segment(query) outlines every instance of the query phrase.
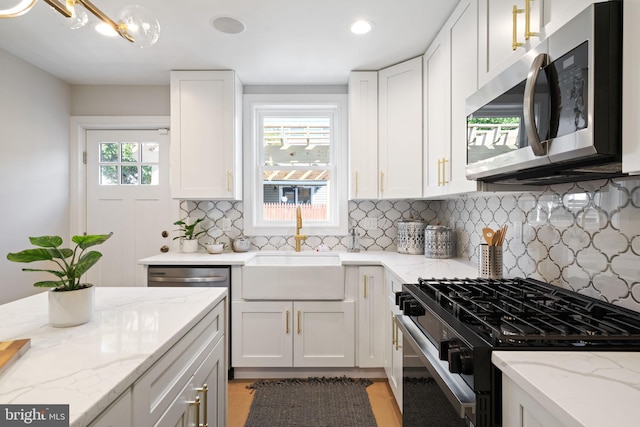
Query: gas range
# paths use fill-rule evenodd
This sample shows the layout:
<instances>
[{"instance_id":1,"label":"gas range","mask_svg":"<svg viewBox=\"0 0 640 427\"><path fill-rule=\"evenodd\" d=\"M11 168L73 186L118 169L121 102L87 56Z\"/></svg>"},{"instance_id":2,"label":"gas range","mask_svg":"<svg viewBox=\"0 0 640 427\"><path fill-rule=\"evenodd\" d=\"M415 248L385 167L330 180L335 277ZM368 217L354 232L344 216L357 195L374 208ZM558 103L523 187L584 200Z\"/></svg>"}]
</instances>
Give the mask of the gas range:
<instances>
[{"instance_id":1,"label":"gas range","mask_svg":"<svg viewBox=\"0 0 640 427\"><path fill-rule=\"evenodd\" d=\"M426 366L460 414L473 426L501 426L501 373L491 362L491 351L498 350L627 351L640 351L640 313L542 282L532 279L419 279L417 284L403 284L403 291L396 294L396 303L404 314L396 319L418 352L424 354Z\"/></svg>"}]
</instances>

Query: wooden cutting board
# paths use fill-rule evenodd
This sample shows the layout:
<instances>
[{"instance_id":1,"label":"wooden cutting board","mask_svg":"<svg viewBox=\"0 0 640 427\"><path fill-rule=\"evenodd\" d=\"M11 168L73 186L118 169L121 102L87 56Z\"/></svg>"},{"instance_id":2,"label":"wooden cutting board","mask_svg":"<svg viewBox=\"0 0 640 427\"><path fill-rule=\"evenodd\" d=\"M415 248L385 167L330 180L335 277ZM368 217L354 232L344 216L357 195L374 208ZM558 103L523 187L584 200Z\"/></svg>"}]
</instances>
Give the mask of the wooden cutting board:
<instances>
[{"instance_id":1,"label":"wooden cutting board","mask_svg":"<svg viewBox=\"0 0 640 427\"><path fill-rule=\"evenodd\" d=\"M9 365L20 357L24 353L25 353L30 346L30 339L23 339L19 340L4 341L0 342L0 375L7 369Z\"/></svg>"}]
</instances>

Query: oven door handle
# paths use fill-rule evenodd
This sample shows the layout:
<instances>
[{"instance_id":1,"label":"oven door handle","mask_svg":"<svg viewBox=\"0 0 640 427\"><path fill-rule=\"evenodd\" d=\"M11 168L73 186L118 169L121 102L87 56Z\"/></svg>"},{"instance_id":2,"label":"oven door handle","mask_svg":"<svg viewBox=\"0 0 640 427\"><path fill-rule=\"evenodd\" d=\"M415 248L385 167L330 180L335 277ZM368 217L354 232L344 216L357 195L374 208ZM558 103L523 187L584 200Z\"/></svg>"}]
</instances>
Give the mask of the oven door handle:
<instances>
[{"instance_id":1,"label":"oven door handle","mask_svg":"<svg viewBox=\"0 0 640 427\"><path fill-rule=\"evenodd\" d=\"M435 346L431 343L420 329L407 316L401 315L396 315L395 318L396 323L403 333L403 345L408 344L411 346L433 376L434 379L461 417L465 418L465 414L469 419L475 419L470 415L475 413L476 399L474 391L464 382L460 376L449 372L447 364L439 359L438 351Z\"/></svg>"}]
</instances>

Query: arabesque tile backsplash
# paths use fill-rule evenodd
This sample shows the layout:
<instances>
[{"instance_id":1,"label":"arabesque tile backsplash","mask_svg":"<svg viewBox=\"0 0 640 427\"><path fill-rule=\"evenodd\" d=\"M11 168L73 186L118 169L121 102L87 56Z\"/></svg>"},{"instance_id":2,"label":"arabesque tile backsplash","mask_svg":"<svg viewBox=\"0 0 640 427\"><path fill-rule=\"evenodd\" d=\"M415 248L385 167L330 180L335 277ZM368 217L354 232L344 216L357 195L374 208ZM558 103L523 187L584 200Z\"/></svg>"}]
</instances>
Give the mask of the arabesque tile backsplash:
<instances>
[{"instance_id":1,"label":"arabesque tile backsplash","mask_svg":"<svg viewBox=\"0 0 640 427\"><path fill-rule=\"evenodd\" d=\"M549 186L544 192L492 193L461 197L440 201L409 200L349 201L349 223L359 231L362 251L397 251L397 220L411 216L433 223L437 221L455 230L458 257L477 263L477 248L482 242L481 229L486 226L494 228L507 224L509 228L504 246L504 277L532 277L629 308L640 311L640 190L640 178L626 178ZM243 234L243 202L213 201L181 201L181 215L194 218L206 215L214 227L199 240L203 244L217 239L225 241ZM276 236L250 236L254 250L293 250L293 237ZM313 249L323 244L334 250L346 250L347 236L309 236L304 245L304 249ZM363 230L363 218L377 218L377 230ZM220 231L223 217L232 220L232 227L226 232Z\"/></svg>"}]
</instances>

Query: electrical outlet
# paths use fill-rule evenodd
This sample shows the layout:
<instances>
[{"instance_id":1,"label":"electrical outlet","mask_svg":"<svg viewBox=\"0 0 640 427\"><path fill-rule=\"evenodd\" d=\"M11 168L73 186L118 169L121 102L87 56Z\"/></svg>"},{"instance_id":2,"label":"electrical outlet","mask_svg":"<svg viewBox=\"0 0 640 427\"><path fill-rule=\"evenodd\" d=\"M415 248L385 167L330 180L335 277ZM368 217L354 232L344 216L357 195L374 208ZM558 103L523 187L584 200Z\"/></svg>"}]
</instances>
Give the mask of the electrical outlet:
<instances>
[{"instance_id":1,"label":"electrical outlet","mask_svg":"<svg viewBox=\"0 0 640 427\"><path fill-rule=\"evenodd\" d=\"M362 221L362 227L366 230L377 230L378 227L377 222L377 218L364 218Z\"/></svg>"},{"instance_id":2,"label":"electrical outlet","mask_svg":"<svg viewBox=\"0 0 640 427\"><path fill-rule=\"evenodd\" d=\"M230 231L231 227L231 223L232 224L230 219L225 217L226 218L222 218L222 231Z\"/></svg>"},{"instance_id":3,"label":"electrical outlet","mask_svg":"<svg viewBox=\"0 0 640 427\"><path fill-rule=\"evenodd\" d=\"M514 235L514 242L517 243L522 243L523 241L523 227L521 222L519 221L515 221L513 225Z\"/></svg>"}]
</instances>

